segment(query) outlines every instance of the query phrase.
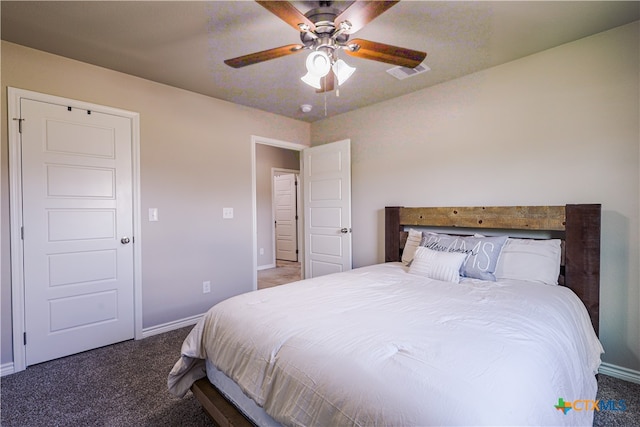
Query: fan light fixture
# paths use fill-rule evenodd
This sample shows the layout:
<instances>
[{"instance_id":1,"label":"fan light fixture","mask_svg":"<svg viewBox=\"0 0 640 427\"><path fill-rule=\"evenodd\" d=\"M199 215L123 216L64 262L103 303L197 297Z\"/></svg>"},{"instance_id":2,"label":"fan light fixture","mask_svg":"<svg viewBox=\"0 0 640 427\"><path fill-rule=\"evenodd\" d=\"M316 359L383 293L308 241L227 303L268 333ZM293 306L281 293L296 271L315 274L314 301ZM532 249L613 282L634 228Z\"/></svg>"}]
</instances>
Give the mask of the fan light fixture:
<instances>
[{"instance_id":1,"label":"fan light fixture","mask_svg":"<svg viewBox=\"0 0 640 427\"><path fill-rule=\"evenodd\" d=\"M299 2L260 0L254 0L261 6L299 32L300 42L296 44L290 44L225 60L224 63L233 68L239 68L295 54L304 50L311 50L306 62L307 72L301 79L307 84L317 89L320 94L336 90L336 97L339 92L336 86L342 85L356 70L338 58L338 52L341 48L347 55L363 59L377 61L411 69L418 67L426 58L426 52L419 51L358 38L352 39L351 36L399 2L397 1L359 1L339 2L327 1ZM294 4L300 4L318 3L318 7L314 7L303 14ZM339 9L333 6L334 2L346 5Z\"/></svg>"},{"instance_id":2,"label":"fan light fixture","mask_svg":"<svg viewBox=\"0 0 640 427\"><path fill-rule=\"evenodd\" d=\"M353 73L356 69L350 66L340 59L336 61L326 53L323 51L317 50L310 53L306 60L307 73L300 79L305 83L317 89L321 89L321 78L326 76L332 69L338 81L338 85L342 85Z\"/></svg>"}]
</instances>

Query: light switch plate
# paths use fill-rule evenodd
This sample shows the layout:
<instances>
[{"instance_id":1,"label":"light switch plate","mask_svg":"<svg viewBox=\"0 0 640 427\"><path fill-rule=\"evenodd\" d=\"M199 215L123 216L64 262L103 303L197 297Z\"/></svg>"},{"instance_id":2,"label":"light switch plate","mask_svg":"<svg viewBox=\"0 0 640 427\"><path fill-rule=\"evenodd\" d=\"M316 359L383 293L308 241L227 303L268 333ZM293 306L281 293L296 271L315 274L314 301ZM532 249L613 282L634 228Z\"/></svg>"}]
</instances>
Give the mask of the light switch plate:
<instances>
[{"instance_id":1,"label":"light switch plate","mask_svg":"<svg viewBox=\"0 0 640 427\"><path fill-rule=\"evenodd\" d=\"M233 208L229 207L225 207L224 209L223 207L223 219L231 219L234 217L234 213Z\"/></svg>"},{"instance_id":2,"label":"light switch plate","mask_svg":"<svg viewBox=\"0 0 640 427\"><path fill-rule=\"evenodd\" d=\"M156 222L154 221L158 221L158 209L156 208L149 208L149 221Z\"/></svg>"}]
</instances>

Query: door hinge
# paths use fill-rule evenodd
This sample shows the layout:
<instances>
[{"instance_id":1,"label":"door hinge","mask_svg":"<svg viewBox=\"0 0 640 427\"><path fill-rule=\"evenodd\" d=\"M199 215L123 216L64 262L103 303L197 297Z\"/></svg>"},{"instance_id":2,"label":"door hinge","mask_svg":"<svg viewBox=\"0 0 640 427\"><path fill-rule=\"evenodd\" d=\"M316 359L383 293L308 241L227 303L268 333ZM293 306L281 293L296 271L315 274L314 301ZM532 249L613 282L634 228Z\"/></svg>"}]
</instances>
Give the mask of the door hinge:
<instances>
[{"instance_id":1,"label":"door hinge","mask_svg":"<svg viewBox=\"0 0 640 427\"><path fill-rule=\"evenodd\" d=\"M299 252L300 251L296 249L295 254L296 252L296 256Z\"/></svg>"},{"instance_id":2,"label":"door hinge","mask_svg":"<svg viewBox=\"0 0 640 427\"><path fill-rule=\"evenodd\" d=\"M22 122L26 120L22 118L13 118L13 120L18 121L19 127L19 133L22 133Z\"/></svg>"},{"instance_id":3,"label":"door hinge","mask_svg":"<svg viewBox=\"0 0 640 427\"><path fill-rule=\"evenodd\" d=\"M25 331L23 334L23 342L26 347L27 344L27 335Z\"/></svg>"},{"instance_id":4,"label":"door hinge","mask_svg":"<svg viewBox=\"0 0 640 427\"><path fill-rule=\"evenodd\" d=\"M22 225L21 230L21 240L24 240L24 228Z\"/></svg>"}]
</instances>

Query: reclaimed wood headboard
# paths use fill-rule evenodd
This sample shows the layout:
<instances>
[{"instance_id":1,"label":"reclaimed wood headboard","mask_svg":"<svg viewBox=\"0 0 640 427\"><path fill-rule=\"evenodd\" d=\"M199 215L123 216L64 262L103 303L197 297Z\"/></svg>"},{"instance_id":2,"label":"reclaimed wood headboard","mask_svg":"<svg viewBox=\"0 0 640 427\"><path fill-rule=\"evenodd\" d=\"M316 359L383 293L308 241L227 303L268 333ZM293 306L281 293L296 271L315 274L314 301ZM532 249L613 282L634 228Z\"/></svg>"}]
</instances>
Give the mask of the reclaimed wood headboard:
<instances>
[{"instance_id":1,"label":"reclaimed wood headboard","mask_svg":"<svg viewBox=\"0 0 640 427\"><path fill-rule=\"evenodd\" d=\"M599 334L600 243L601 223L601 204L573 204L562 206L508 206L486 207L385 207L385 262L400 261L406 235L405 226L507 230L551 231L559 233L564 243L564 266L559 283L572 289L585 305L590 316L595 332Z\"/></svg>"}]
</instances>

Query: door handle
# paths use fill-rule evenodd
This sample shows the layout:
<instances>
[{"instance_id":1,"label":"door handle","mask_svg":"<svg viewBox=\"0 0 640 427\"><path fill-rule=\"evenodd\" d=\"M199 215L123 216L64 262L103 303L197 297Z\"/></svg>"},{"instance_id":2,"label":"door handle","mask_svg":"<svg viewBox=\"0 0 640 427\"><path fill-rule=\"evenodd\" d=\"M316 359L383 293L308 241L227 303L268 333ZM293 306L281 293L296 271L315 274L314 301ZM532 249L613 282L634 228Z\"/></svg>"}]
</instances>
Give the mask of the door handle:
<instances>
[{"instance_id":1,"label":"door handle","mask_svg":"<svg viewBox=\"0 0 640 427\"><path fill-rule=\"evenodd\" d=\"M351 232L352 231L351 228L348 228L344 227L346 228L341 228L340 231L341 233L346 234Z\"/></svg>"},{"instance_id":2,"label":"door handle","mask_svg":"<svg viewBox=\"0 0 640 427\"><path fill-rule=\"evenodd\" d=\"M130 238L129 237L125 237L121 238L121 244L126 244L130 243Z\"/></svg>"}]
</instances>

